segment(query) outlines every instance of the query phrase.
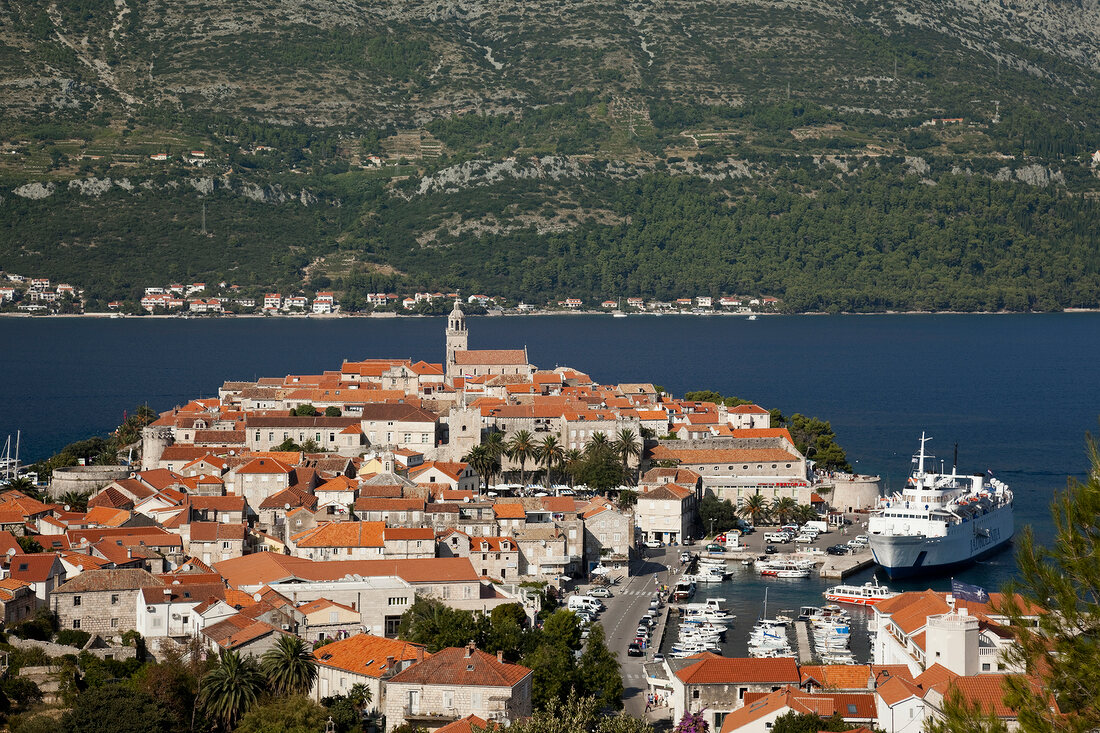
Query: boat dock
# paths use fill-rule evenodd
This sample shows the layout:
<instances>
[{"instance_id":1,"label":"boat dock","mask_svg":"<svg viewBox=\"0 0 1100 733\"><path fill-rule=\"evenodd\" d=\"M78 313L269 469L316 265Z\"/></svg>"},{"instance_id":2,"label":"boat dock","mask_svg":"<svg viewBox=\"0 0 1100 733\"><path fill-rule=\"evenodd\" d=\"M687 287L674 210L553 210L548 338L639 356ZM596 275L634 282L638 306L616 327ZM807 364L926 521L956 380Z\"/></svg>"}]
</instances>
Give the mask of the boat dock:
<instances>
[{"instance_id":1,"label":"boat dock","mask_svg":"<svg viewBox=\"0 0 1100 733\"><path fill-rule=\"evenodd\" d=\"M812 660L812 652L809 639L808 624L806 621L797 621L794 623L798 654L798 659L800 664L809 664Z\"/></svg>"},{"instance_id":2,"label":"boat dock","mask_svg":"<svg viewBox=\"0 0 1100 733\"><path fill-rule=\"evenodd\" d=\"M854 555L828 556L819 572L820 578L843 579L855 573L874 566L875 563L869 549Z\"/></svg>"}]
</instances>

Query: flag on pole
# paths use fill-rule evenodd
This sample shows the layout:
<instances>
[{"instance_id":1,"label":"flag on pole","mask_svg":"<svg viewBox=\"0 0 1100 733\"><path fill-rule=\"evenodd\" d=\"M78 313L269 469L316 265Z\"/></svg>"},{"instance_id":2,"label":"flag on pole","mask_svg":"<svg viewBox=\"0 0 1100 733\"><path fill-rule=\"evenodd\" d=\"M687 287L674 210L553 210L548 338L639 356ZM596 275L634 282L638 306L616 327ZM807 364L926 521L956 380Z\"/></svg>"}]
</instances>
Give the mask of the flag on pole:
<instances>
[{"instance_id":1,"label":"flag on pole","mask_svg":"<svg viewBox=\"0 0 1100 733\"><path fill-rule=\"evenodd\" d=\"M951 584L952 594L957 598L964 600L980 603L989 603L989 594L983 588L956 580L952 577Z\"/></svg>"}]
</instances>

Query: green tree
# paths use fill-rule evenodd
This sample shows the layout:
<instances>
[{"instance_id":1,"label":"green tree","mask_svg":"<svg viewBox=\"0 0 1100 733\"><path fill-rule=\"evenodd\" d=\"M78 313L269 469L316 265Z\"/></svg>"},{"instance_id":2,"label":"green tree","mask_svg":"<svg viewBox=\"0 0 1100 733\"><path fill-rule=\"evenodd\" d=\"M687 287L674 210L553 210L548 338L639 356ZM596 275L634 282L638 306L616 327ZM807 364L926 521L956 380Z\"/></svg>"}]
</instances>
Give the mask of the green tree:
<instances>
[{"instance_id":1,"label":"green tree","mask_svg":"<svg viewBox=\"0 0 1100 733\"><path fill-rule=\"evenodd\" d=\"M553 435L547 435L538 446L537 458L545 468L546 474L546 486L552 486L552 472L554 468L561 464L564 454L564 449L557 437Z\"/></svg>"},{"instance_id":2,"label":"green tree","mask_svg":"<svg viewBox=\"0 0 1100 733\"><path fill-rule=\"evenodd\" d=\"M703 527L706 532L720 533L738 526L738 511L728 499L720 499L711 494L706 494L699 503L699 512Z\"/></svg>"},{"instance_id":3,"label":"green tree","mask_svg":"<svg viewBox=\"0 0 1100 733\"><path fill-rule=\"evenodd\" d=\"M38 541L34 537L25 535L16 537L17 542L24 553L34 554L43 552L45 550Z\"/></svg>"},{"instance_id":4,"label":"green tree","mask_svg":"<svg viewBox=\"0 0 1100 733\"><path fill-rule=\"evenodd\" d=\"M263 654L261 665L269 683L271 691L277 695L304 695L310 692L318 675L317 662L311 651L300 637L286 634L281 634L274 647Z\"/></svg>"},{"instance_id":5,"label":"green tree","mask_svg":"<svg viewBox=\"0 0 1100 733\"><path fill-rule=\"evenodd\" d=\"M826 718L813 713L797 713L792 711L776 718L772 730L776 733L817 733L822 730L834 733L851 730L857 727L847 724L838 713Z\"/></svg>"},{"instance_id":6,"label":"green tree","mask_svg":"<svg viewBox=\"0 0 1100 733\"><path fill-rule=\"evenodd\" d=\"M254 706L243 716L234 733L316 733L323 730L328 716L327 711L322 706L303 695L293 695L288 697L277 697L265 703Z\"/></svg>"},{"instance_id":7,"label":"green tree","mask_svg":"<svg viewBox=\"0 0 1100 733\"><path fill-rule=\"evenodd\" d=\"M500 465L499 457L493 455L489 447L485 444L480 444L473 447L466 455L462 457L462 461L468 463L473 470L477 472L483 483L485 490L488 490L490 477L499 471Z\"/></svg>"},{"instance_id":8,"label":"green tree","mask_svg":"<svg viewBox=\"0 0 1100 733\"><path fill-rule=\"evenodd\" d=\"M786 524L788 520L794 517L798 509L798 505L795 498L789 497L779 497L775 498L770 509L770 513L777 518L780 524Z\"/></svg>"},{"instance_id":9,"label":"green tree","mask_svg":"<svg viewBox=\"0 0 1100 733\"><path fill-rule=\"evenodd\" d=\"M517 461L520 466L520 483L526 487L525 464L527 460L536 456L537 445L531 432L526 430L517 430L507 444L507 455L513 460Z\"/></svg>"},{"instance_id":10,"label":"green tree","mask_svg":"<svg viewBox=\"0 0 1100 733\"><path fill-rule=\"evenodd\" d=\"M577 670L578 688L582 694L593 696L604 708L622 709L624 689L619 662L606 646L604 633L602 625L598 623L591 626L585 649L579 661Z\"/></svg>"},{"instance_id":11,"label":"green tree","mask_svg":"<svg viewBox=\"0 0 1100 733\"><path fill-rule=\"evenodd\" d=\"M324 411L324 417L341 417L342 413L341 408L334 406L328 406Z\"/></svg>"},{"instance_id":12,"label":"green tree","mask_svg":"<svg viewBox=\"0 0 1100 733\"><path fill-rule=\"evenodd\" d=\"M809 459L813 460L819 468L826 470L851 471L851 467L847 460L845 452L836 442L836 437L829 422L795 413L790 417L787 427L799 451Z\"/></svg>"},{"instance_id":13,"label":"green tree","mask_svg":"<svg viewBox=\"0 0 1100 733\"><path fill-rule=\"evenodd\" d=\"M176 723L168 711L152 697L125 685L116 684L88 690L76 696L69 711L62 716L57 728L65 733L162 733L175 729Z\"/></svg>"},{"instance_id":14,"label":"green tree","mask_svg":"<svg viewBox=\"0 0 1100 733\"><path fill-rule=\"evenodd\" d=\"M197 655L189 658L191 662L185 662L181 650L174 645L165 644L161 648L159 662L145 664L132 678L132 683L135 689L154 698L185 728L189 727L198 694L198 676L197 672L202 664Z\"/></svg>"},{"instance_id":15,"label":"green tree","mask_svg":"<svg viewBox=\"0 0 1100 733\"><path fill-rule=\"evenodd\" d=\"M399 638L411 642L425 645L428 651L433 653L447 647L460 647L472 642L482 647L487 624L487 618L475 616L472 612L452 608L433 598L418 597L402 616L398 631Z\"/></svg>"},{"instance_id":16,"label":"green tree","mask_svg":"<svg viewBox=\"0 0 1100 733\"><path fill-rule=\"evenodd\" d=\"M231 730L236 722L257 703L267 688L267 683L259 666L251 656L243 658L235 651L222 651L216 665L204 675L200 683L199 703L209 716L225 730Z\"/></svg>"},{"instance_id":17,"label":"green tree","mask_svg":"<svg viewBox=\"0 0 1100 733\"><path fill-rule=\"evenodd\" d=\"M536 709L544 709L553 702L561 700L574 689L576 682L576 661L572 651L568 648L547 643L541 643L530 653L524 657L522 663L533 670L532 679L532 702Z\"/></svg>"},{"instance_id":18,"label":"green tree","mask_svg":"<svg viewBox=\"0 0 1100 733\"><path fill-rule=\"evenodd\" d=\"M1031 526L1025 526L1016 543L1017 579L1004 586L1000 604L1016 643L1008 648L1006 661L1025 670L1030 677L1019 675L1004 676L1005 702L1017 712L1021 730L1027 733L1079 733L1100 726L1100 576L1100 453L1092 436L1087 436L1087 453L1090 464L1086 482L1071 479L1050 505L1056 531L1050 547L1037 544ZM960 730L972 730L983 722L984 711L969 710L949 703L948 720ZM1063 715L1051 714L1052 697ZM1038 625L1030 620L1037 615Z\"/></svg>"},{"instance_id":19,"label":"green tree","mask_svg":"<svg viewBox=\"0 0 1100 733\"><path fill-rule=\"evenodd\" d=\"M621 508L628 509L636 506L638 499L638 491L631 489L624 489L619 492L618 501Z\"/></svg>"},{"instance_id":20,"label":"green tree","mask_svg":"<svg viewBox=\"0 0 1100 733\"><path fill-rule=\"evenodd\" d=\"M303 404L298 406L291 411L293 415L298 416L310 416L310 417L319 415L319 413L315 406L311 404Z\"/></svg>"},{"instance_id":21,"label":"green tree","mask_svg":"<svg viewBox=\"0 0 1100 733\"><path fill-rule=\"evenodd\" d=\"M747 496L746 500L737 510L740 516L748 518L755 527L764 520L769 514L769 508L766 498L762 495L758 493Z\"/></svg>"},{"instance_id":22,"label":"green tree","mask_svg":"<svg viewBox=\"0 0 1100 733\"><path fill-rule=\"evenodd\" d=\"M92 493L90 490L86 491L77 491L74 490L63 493L56 501L56 503L67 506L73 511L82 512L87 510L87 505Z\"/></svg>"},{"instance_id":23,"label":"green tree","mask_svg":"<svg viewBox=\"0 0 1100 733\"><path fill-rule=\"evenodd\" d=\"M637 436L633 430L626 428L622 428L618 432L612 446L613 451L617 454L622 462L622 473L629 483L633 484L633 472L629 470L629 460L638 456L641 451L641 446Z\"/></svg>"}]
</instances>

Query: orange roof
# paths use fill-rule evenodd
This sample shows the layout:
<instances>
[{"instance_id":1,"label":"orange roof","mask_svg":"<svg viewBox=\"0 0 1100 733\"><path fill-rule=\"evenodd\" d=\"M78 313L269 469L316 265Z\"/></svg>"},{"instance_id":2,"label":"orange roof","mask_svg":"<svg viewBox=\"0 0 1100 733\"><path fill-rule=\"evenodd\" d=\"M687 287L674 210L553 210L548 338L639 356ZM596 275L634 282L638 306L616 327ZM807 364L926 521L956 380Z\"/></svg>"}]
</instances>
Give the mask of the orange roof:
<instances>
[{"instance_id":1,"label":"orange roof","mask_svg":"<svg viewBox=\"0 0 1100 733\"><path fill-rule=\"evenodd\" d=\"M526 519L526 513L522 504L516 503L498 503L493 505L494 513L497 519Z\"/></svg>"},{"instance_id":2,"label":"orange roof","mask_svg":"<svg viewBox=\"0 0 1100 733\"><path fill-rule=\"evenodd\" d=\"M799 668L802 687L810 680L816 681L821 687L828 689L867 689L871 678L871 671L869 665L837 665L803 665Z\"/></svg>"},{"instance_id":3,"label":"orange roof","mask_svg":"<svg viewBox=\"0 0 1100 733\"><path fill-rule=\"evenodd\" d=\"M786 450L776 448L759 448L745 449L731 448L707 450L703 449L683 449L660 445L651 450L651 459L656 460L677 460L687 464L709 464L747 462L794 462L802 459Z\"/></svg>"},{"instance_id":4,"label":"orange roof","mask_svg":"<svg viewBox=\"0 0 1100 733\"><path fill-rule=\"evenodd\" d=\"M321 548L384 547L383 534L385 523L380 521L354 521L352 522L328 522L293 537L292 538L299 548Z\"/></svg>"},{"instance_id":5,"label":"orange roof","mask_svg":"<svg viewBox=\"0 0 1100 733\"><path fill-rule=\"evenodd\" d=\"M383 535L385 540L434 540L435 536L433 529L429 527L415 528L388 527L384 529Z\"/></svg>"},{"instance_id":6,"label":"orange roof","mask_svg":"<svg viewBox=\"0 0 1100 733\"><path fill-rule=\"evenodd\" d=\"M875 689L875 693L889 706L893 706L902 701L912 697L923 698L924 690L913 682L904 678L892 676L884 682L881 682Z\"/></svg>"},{"instance_id":7,"label":"orange roof","mask_svg":"<svg viewBox=\"0 0 1100 733\"><path fill-rule=\"evenodd\" d=\"M314 653L319 665L371 677L379 678L388 670L387 661L391 656L395 663L417 659L418 653L427 656L423 646L408 642L365 634L360 634L326 645ZM305 610L305 606L298 609Z\"/></svg>"},{"instance_id":8,"label":"orange roof","mask_svg":"<svg viewBox=\"0 0 1100 733\"><path fill-rule=\"evenodd\" d=\"M939 663L935 663L915 678L915 683L926 689L928 689L938 684L949 681L959 676Z\"/></svg>"},{"instance_id":9,"label":"orange roof","mask_svg":"<svg viewBox=\"0 0 1100 733\"><path fill-rule=\"evenodd\" d=\"M489 722L475 715L472 714L436 729L435 733L474 733L478 731L494 730L499 726L495 721Z\"/></svg>"},{"instance_id":10,"label":"orange roof","mask_svg":"<svg viewBox=\"0 0 1100 733\"><path fill-rule=\"evenodd\" d=\"M500 661L497 656L476 649L451 647L442 650L400 672L389 680L390 684L397 683L427 684L438 685L512 687L533 673L530 668Z\"/></svg>"},{"instance_id":11,"label":"orange roof","mask_svg":"<svg viewBox=\"0 0 1100 733\"><path fill-rule=\"evenodd\" d=\"M501 350L459 350L454 352L453 357L456 365L460 366L467 365L524 365L528 364L526 351L521 349L511 350Z\"/></svg>"},{"instance_id":12,"label":"orange roof","mask_svg":"<svg viewBox=\"0 0 1100 733\"><path fill-rule=\"evenodd\" d=\"M704 653L691 658L698 661L677 671L676 676L686 684L722 684L738 682L765 683L787 683L798 684L800 679L797 664L794 658L781 657L775 658L728 658L709 653Z\"/></svg>"},{"instance_id":13,"label":"orange roof","mask_svg":"<svg viewBox=\"0 0 1100 733\"><path fill-rule=\"evenodd\" d=\"M119 527L131 518L131 512L125 509L118 509L107 506L96 506L87 511L85 521L89 524L107 527Z\"/></svg>"},{"instance_id":14,"label":"orange roof","mask_svg":"<svg viewBox=\"0 0 1100 733\"><path fill-rule=\"evenodd\" d=\"M479 577L468 558L379 559L375 560L333 560L321 562L269 552L262 552L229 559L216 564L215 568L234 587L258 585L293 578L314 581L337 581L351 573L365 577L384 576L397 576L410 583L424 583L478 581Z\"/></svg>"},{"instance_id":15,"label":"orange roof","mask_svg":"<svg viewBox=\"0 0 1100 733\"><path fill-rule=\"evenodd\" d=\"M289 474L291 470L290 467L273 458L255 458L238 469L238 474Z\"/></svg>"}]
</instances>

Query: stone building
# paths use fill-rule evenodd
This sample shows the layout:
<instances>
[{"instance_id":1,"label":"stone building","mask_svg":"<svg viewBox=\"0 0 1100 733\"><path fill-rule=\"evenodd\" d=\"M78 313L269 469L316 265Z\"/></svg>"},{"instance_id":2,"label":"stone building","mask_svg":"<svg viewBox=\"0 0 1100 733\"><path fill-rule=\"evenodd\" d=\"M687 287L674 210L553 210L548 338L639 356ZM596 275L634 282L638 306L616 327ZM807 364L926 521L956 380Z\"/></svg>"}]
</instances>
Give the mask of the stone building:
<instances>
[{"instance_id":1,"label":"stone building","mask_svg":"<svg viewBox=\"0 0 1100 733\"><path fill-rule=\"evenodd\" d=\"M163 582L143 569L97 569L85 571L54 590L50 598L50 607L58 617L61 629L78 629L103 636L118 636L136 627L136 607L143 588L163 586Z\"/></svg>"},{"instance_id":2,"label":"stone building","mask_svg":"<svg viewBox=\"0 0 1100 733\"><path fill-rule=\"evenodd\" d=\"M311 696L318 701L324 697L348 694L355 684L365 684L370 691L372 703L371 707L377 710L384 709L385 695L384 681L426 656L423 645L367 634L359 634L327 645L317 651L318 674L313 686Z\"/></svg>"},{"instance_id":3,"label":"stone building","mask_svg":"<svg viewBox=\"0 0 1100 733\"><path fill-rule=\"evenodd\" d=\"M500 653L492 656L471 646L446 648L399 672L385 683L386 731L407 724L433 731L464 716L472 714L486 720L505 724L531 715L532 670L523 666L505 663Z\"/></svg>"},{"instance_id":4,"label":"stone building","mask_svg":"<svg viewBox=\"0 0 1100 733\"><path fill-rule=\"evenodd\" d=\"M632 512L621 510L609 501L600 497L593 500L583 511L582 516L584 523L584 555L586 565L590 568L601 563L626 565L635 552L635 520Z\"/></svg>"},{"instance_id":5,"label":"stone building","mask_svg":"<svg viewBox=\"0 0 1100 733\"><path fill-rule=\"evenodd\" d=\"M669 660L664 663L669 684L668 697L673 720L680 720L686 711L702 711L710 730L720 730L727 714L743 707L749 693L770 693L789 685L797 686L801 679L795 658L728 658L709 653L705 653L688 659Z\"/></svg>"}]
</instances>

